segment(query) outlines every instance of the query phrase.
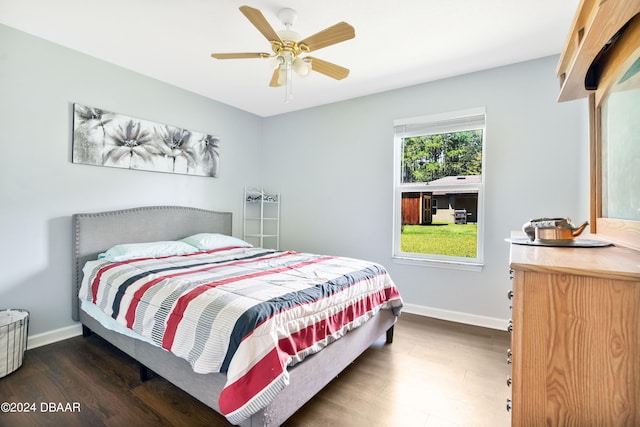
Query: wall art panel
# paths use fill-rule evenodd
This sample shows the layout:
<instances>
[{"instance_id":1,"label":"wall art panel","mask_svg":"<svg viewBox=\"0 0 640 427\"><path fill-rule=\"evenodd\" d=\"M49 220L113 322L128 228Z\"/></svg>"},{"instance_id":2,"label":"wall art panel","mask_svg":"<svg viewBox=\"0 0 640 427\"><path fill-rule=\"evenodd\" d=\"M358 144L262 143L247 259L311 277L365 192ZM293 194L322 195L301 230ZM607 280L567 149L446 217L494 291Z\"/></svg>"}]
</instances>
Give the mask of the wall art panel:
<instances>
[{"instance_id":1,"label":"wall art panel","mask_svg":"<svg viewBox=\"0 0 640 427\"><path fill-rule=\"evenodd\" d=\"M123 168L162 172L217 177L218 172L219 158L219 138L215 136L139 119L75 103L74 107L73 128L73 163L96 165Z\"/></svg>"}]
</instances>

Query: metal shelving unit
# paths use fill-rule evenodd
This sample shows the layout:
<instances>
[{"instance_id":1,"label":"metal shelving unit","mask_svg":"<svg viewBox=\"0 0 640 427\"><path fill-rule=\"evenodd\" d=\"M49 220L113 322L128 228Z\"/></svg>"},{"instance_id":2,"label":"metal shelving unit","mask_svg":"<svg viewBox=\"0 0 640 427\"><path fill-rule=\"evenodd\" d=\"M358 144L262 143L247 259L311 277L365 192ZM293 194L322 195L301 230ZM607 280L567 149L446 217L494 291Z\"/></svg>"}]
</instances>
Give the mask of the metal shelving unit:
<instances>
[{"instance_id":1,"label":"metal shelving unit","mask_svg":"<svg viewBox=\"0 0 640 427\"><path fill-rule=\"evenodd\" d=\"M245 187L244 191L243 234L243 239L255 246L279 250L280 197L280 194L267 192L261 187Z\"/></svg>"}]
</instances>

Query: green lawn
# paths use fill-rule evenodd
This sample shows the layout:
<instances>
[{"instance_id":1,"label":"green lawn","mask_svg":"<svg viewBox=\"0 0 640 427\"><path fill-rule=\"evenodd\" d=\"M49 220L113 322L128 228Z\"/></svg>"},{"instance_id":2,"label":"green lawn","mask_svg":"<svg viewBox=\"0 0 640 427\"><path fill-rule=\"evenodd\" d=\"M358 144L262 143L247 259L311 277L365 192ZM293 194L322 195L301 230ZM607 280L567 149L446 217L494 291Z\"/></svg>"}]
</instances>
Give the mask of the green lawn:
<instances>
[{"instance_id":1,"label":"green lawn","mask_svg":"<svg viewBox=\"0 0 640 427\"><path fill-rule=\"evenodd\" d=\"M477 224L457 224L435 223L431 225L405 225L401 237L401 251L425 254L432 254L475 258L477 250Z\"/></svg>"}]
</instances>

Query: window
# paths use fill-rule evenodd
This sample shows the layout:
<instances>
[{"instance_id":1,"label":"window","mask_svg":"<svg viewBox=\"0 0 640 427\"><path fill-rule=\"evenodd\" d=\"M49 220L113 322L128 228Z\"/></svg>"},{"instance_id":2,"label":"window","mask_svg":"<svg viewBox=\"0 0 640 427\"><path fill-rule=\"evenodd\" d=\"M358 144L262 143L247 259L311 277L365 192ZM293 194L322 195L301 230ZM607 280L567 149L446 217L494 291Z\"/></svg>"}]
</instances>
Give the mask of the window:
<instances>
[{"instance_id":1,"label":"window","mask_svg":"<svg viewBox=\"0 0 640 427\"><path fill-rule=\"evenodd\" d=\"M395 259L453 265L475 269L481 268L483 260L483 214L483 186L482 171L484 162L485 114L484 108L398 120L394 121L394 240L393 255Z\"/></svg>"}]
</instances>

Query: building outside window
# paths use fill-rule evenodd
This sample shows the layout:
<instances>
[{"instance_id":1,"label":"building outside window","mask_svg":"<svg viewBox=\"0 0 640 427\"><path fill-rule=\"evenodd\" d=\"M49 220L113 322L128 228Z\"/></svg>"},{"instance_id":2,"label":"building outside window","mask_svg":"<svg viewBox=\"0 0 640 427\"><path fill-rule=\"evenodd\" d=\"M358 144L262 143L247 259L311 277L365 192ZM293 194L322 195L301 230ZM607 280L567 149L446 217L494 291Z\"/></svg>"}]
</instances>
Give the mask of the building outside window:
<instances>
[{"instance_id":1,"label":"building outside window","mask_svg":"<svg viewBox=\"0 0 640 427\"><path fill-rule=\"evenodd\" d=\"M484 162L485 130L485 108L467 110L398 120L394 122L394 240L393 257L400 260L443 264L474 269L481 268L483 260L483 223L482 206L483 186L482 171Z\"/></svg>"}]
</instances>

